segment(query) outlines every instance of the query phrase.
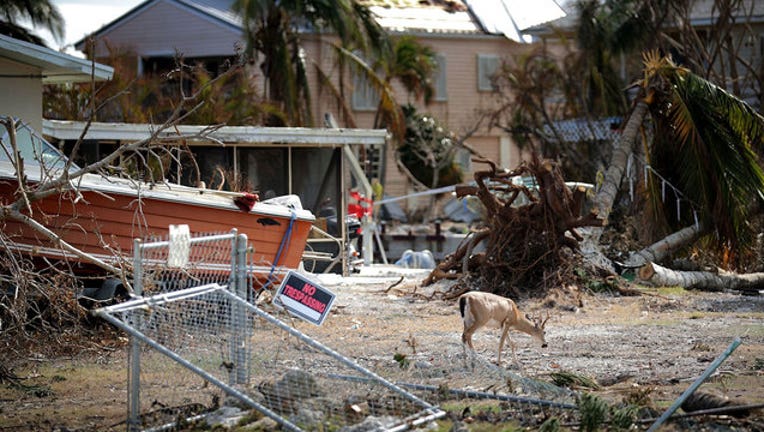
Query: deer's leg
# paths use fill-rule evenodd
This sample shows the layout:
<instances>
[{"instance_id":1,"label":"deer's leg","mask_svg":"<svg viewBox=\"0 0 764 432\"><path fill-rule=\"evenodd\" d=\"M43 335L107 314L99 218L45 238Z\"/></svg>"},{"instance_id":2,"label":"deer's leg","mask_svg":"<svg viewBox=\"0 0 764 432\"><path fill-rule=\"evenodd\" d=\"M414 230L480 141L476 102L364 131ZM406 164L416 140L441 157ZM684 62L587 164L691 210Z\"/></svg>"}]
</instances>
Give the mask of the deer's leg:
<instances>
[{"instance_id":1,"label":"deer's leg","mask_svg":"<svg viewBox=\"0 0 764 432\"><path fill-rule=\"evenodd\" d=\"M468 323L466 320L464 323L464 330L462 336L462 340L463 344L466 344L469 348L474 350L474 348L472 340L472 336L478 328L477 323Z\"/></svg>"},{"instance_id":2,"label":"deer's leg","mask_svg":"<svg viewBox=\"0 0 764 432\"><path fill-rule=\"evenodd\" d=\"M472 336L482 325L482 323L475 319L471 314L469 310L469 303L468 308L463 319L463 327L462 342L470 347L469 348L475 350L472 342Z\"/></svg>"},{"instance_id":3,"label":"deer's leg","mask_svg":"<svg viewBox=\"0 0 764 432\"><path fill-rule=\"evenodd\" d=\"M465 367L468 357L467 346L472 352L472 364L473 370L475 366L474 347L472 341L472 336L479 327L478 323L474 322L469 322L470 320L465 319L464 324L464 330L462 336L464 359L465 357Z\"/></svg>"},{"instance_id":4,"label":"deer's leg","mask_svg":"<svg viewBox=\"0 0 764 432\"><path fill-rule=\"evenodd\" d=\"M516 355L516 346L510 337L509 341L512 352L513 360L515 364L519 365Z\"/></svg>"},{"instance_id":5,"label":"deer's leg","mask_svg":"<svg viewBox=\"0 0 764 432\"><path fill-rule=\"evenodd\" d=\"M509 326L503 324L502 328L502 332L499 344L497 365L501 365L501 359L502 351L505 340L507 340L508 336ZM510 339L509 341L511 346L513 347L513 354L514 352L514 345Z\"/></svg>"}]
</instances>

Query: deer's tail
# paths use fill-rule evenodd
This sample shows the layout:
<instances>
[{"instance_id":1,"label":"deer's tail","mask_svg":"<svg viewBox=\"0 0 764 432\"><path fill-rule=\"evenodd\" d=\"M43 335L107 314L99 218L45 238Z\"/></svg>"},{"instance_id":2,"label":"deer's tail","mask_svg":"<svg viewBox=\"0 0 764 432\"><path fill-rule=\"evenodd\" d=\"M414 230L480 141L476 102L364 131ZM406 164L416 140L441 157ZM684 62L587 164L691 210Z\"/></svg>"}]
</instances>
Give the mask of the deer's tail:
<instances>
[{"instance_id":1,"label":"deer's tail","mask_svg":"<svg viewBox=\"0 0 764 432\"><path fill-rule=\"evenodd\" d=\"M465 316L465 309L467 300L465 297L461 297L459 300L459 302L460 314L462 318Z\"/></svg>"}]
</instances>

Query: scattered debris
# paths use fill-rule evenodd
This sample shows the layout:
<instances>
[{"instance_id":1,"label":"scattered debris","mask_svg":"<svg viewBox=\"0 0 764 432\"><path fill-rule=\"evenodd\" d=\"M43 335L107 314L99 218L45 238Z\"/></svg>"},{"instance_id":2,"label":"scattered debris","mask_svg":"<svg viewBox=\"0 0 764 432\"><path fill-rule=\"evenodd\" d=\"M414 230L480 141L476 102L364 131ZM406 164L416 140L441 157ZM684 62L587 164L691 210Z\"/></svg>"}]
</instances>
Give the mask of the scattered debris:
<instances>
[{"instance_id":1,"label":"scattered debris","mask_svg":"<svg viewBox=\"0 0 764 432\"><path fill-rule=\"evenodd\" d=\"M710 393L702 392L695 392L688 397L681 405L682 410L688 413L712 409L725 408L731 408L724 413L737 417L744 417L750 415L750 409L743 404L733 402L728 399Z\"/></svg>"},{"instance_id":2,"label":"scattered debris","mask_svg":"<svg viewBox=\"0 0 764 432\"><path fill-rule=\"evenodd\" d=\"M553 372L551 376L553 383L559 386L565 387L573 389L579 388L600 389L600 385L594 380L586 376L565 371L561 371L559 372Z\"/></svg>"}]
</instances>

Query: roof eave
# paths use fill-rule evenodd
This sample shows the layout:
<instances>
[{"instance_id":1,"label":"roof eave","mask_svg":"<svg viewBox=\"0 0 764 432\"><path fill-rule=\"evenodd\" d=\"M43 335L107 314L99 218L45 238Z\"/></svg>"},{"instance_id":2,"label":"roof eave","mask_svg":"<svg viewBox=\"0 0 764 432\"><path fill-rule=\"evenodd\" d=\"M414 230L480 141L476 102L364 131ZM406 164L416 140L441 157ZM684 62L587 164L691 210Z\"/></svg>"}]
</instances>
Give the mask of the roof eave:
<instances>
[{"instance_id":1,"label":"roof eave","mask_svg":"<svg viewBox=\"0 0 764 432\"><path fill-rule=\"evenodd\" d=\"M41 79L44 84L51 84L69 82L86 82L92 79L99 81L111 79L114 71L112 67L82 59L66 54L55 51L49 48L37 45L0 35L0 56L8 58L14 61L41 69Z\"/></svg>"}]
</instances>

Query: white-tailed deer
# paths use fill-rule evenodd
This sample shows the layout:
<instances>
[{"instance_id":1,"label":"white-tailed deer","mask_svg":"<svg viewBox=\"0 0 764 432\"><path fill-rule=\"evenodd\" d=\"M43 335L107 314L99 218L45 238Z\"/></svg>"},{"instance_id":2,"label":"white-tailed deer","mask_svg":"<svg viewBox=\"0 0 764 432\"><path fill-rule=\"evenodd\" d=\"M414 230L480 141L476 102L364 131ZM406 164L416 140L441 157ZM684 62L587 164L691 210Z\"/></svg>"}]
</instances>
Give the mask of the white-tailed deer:
<instances>
[{"instance_id":1,"label":"white-tailed deer","mask_svg":"<svg viewBox=\"0 0 764 432\"><path fill-rule=\"evenodd\" d=\"M512 300L492 293L474 291L463 294L459 299L460 312L463 319L464 329L462 336L462 342L474 350L472 342L472 335L483 326L494 326L502 329L498 353L498 364L501 364L501 358L503 345L511 328L528 334L541 342L542 347L547 347L544 328L549 316L542 321L538 319L533 321L528 315L523 315ZM509 339L510 345L516 363L515 344Z\"/></svg>"}]
</instances>

